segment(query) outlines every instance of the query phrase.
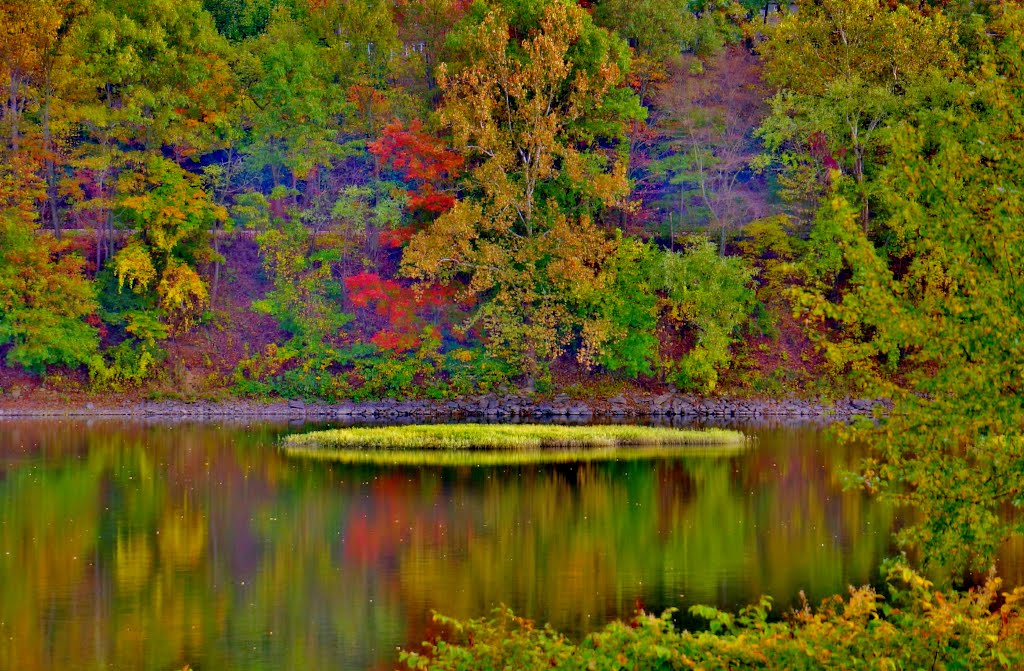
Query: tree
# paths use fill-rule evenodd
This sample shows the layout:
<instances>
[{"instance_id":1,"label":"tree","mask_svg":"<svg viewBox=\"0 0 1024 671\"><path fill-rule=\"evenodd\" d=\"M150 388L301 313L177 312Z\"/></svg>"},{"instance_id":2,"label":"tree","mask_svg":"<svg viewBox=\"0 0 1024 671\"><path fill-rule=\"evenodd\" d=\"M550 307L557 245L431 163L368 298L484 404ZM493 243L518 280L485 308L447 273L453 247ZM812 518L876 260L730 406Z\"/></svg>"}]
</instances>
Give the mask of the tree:
<instances>
[{"instance_id":1,"label":"tree","mask_svg":"<svg viewBox=\"0 0 1024 671\"><path fill-rule=\"evenodd\" d=\"M659 316L657 288L652 272L658 251L631 238L619 242L614 254L604 264L602 282L590 301L593 313L583 326L583 345L579 358L585 364L599 364L612 371L621 371L631 378L654 374L654 367L660 363L659 343L656 330Z\"/></svg>"},{"instance_id":2,"label":"tree","mask_svg":"<svg viewBox=\"0 0 1024 671\"><path fill-rule=\"evenodd\" d=\"M195 175L186 172L173 162L155 155L147 155L131 170L126 170L120 175L115 206L118 213L135 231L127 244L113 257L113 266L120 288L128 287L136 293L155 292L162 315L174 329L187 330L193 325L198 314L208 304L208 293L205 283L194 268L196 263L207 260L210 252L207 241L209 232L217 222L227 219L226 209L212 202Z\"/></svg>"},{"instance_id":3,"label":"tree","mask_svg":"<svg viewBox=\"0 0 1024 671\"><path fill-rule=\"evenodd\" d=\"M632 70L640 100L647 101L653 85L667 78L666 65L681 54L685 47L689 46L697 21L686 4L672 0L605 0L597 4L595 11L595 20L602 26L616 32L629 41L634 55Z\"/></svg>"},{"instance_id":4,"label":"tree","mask_svg":"<svg viewBox=\"0 0 1024 671\"><path fill-rule=\"evenodd\" d=\"M56 99L67 78L63 62L69 37L75 24L86 15L91 5L86 0L54 0L46 2L0 2L0 65L0 75L7 84L7 106L0 109L0 115L8 129L11 154L17 154L22 144L22 136L28 133L36 134L32 149L42 157L47 185L45 214L57 238L61 237L62 224L59 203L57 162L64 158L53 120ZM38 128L26 128L22 122L26 111L38 120Z\"/></svg>"},{"instance_id":5,"label":"tree","mask_svg":"<svg viewBox=\"0 0 1024 671\"><path fill-rule=\"evenodd\" d=\"M986 566L1007 534L1024 531L1018 510L1024 502L1024 314L1024 230L1024 197L1019 186L1024 177L1024 11L1006 7L987 29L977 71L955 82L949 103L920 110L894 130L891 159L880 179L880 198L889 214L878 222L888 246L874 245L859 225L854 209L839 195L823 207L814 236L818 275L848 277L838 297L827 278L819 291L803 294L803 305L814 327L836 324L844 337L832 337L825 353L837 366L860 379L869 391L891 397L896 407L877 424L863 427L860 433L877 445L876 456L865 465L860 483L921 511L921 522L901 532L900 540L919 546L927 561L960 568Z\"/></svg>"},{"instance_id":6,"label":"tree","mask_svg":"<svg viewBox=\"0 0 1024 671\"><path fill-rule=\"evenodd\" d=\"M227 43L215 30L210 15L203 11L200 0L156 0L142 4L126 0L97 0L95 10L75 26L74 37L75 57L67 64L78 84L77 112L79 121L90 125L93 131L108 131L111 141L136 144L151 150L166 146L175 148L179 159L205 150L205 126L222 114L233 100L234 84L227 60Z\"/></svg>"},{"instance_id":7,"label":"tree","mask_svg":"<svg viewBox=\"0 0 1024 671\"><path fill-rule=\"evenodd\" d=\"M435 72L437 65L443 62L446 51L446 39L449 33L462 18L471 2L467 0L397 0L395 4L396 20L400 37L403 41L403 56L418 55L422 62L424 69L425 84L428 91L433 92L436 88Z\"/></svg>"},{"instance_id":8,"label":"tree","mask_svg":"<svg viewBox=\"0 0 1024 671\"><path fill-rule=\"evenodd\" d=\"M265 30L273 10L278 5L278 0L203 0L203 6L212 16L218 32L233 41L237 41L258 36Z\"/></svg>"},{"instance_id":9,"label":"tree","mask_svg":"<svg viewBox=\"0 0 1024 671\"><path fill-rule=\"evenodd\" d=\"M759 133L771 152L780 153L783 165L799 165L792 153L804 153L812 137L819 133L827 140L828 156L854 178L850 183L861 206L861 223L865 231L869 228L872 172L877 163L882 131L890 121L902 119L910 108L906 92L935 72L946 79L959 73L962 61L956 50L956 25L941 13L923 14L902 4L894 9L878 0L824 0L801 6L801 10L784 18L761 46L767 80L781 90L772 101L772 112Z\"/></svg>"},{"instance_id":10,"label":"tree","mask_svg":"<svg viewBox=\"0 0 1024 671\"><path fill-rule=\"evenodd\" d=\"M376 274L363 272L345 278L345 285L349 292L352 304L358 308L372 307L382 326L369 340L380 349L399 353L414 350L420 347L424 338L441 343L442 334L437 325L429 322L424 313L450 304L452 291L441 288L425 290L408 287L395 280L385 279Z\"/></svg>"},{"instance_id":11,"label":"tree","mask_svg":"<svg viewBox=\"0 0 1024 671\"><path fill-rule=\"evenodd\" d=\"M235 99L234 80L226 58L227 42L216 33L211 19L197 0L161 0L143 4L121 0L96 0L93 10L75 24L62 61L68 76L62 93L67 123L73 124L80 136L69 159L75 174L62 185L62 191L74 202L80 216L91 216L98 231L97 268L114 253L113 233L119 173L139 162L130 155L139 152L158 153L166 149L179 164L198 157L213 145L211 127L224 118Z\"/></svg>"},{"instance_id":12,"label":"tree","mask_svg":"<svg viewBox=\"0 0 1024 671\"><path fill-rule=\"evenodd\" d=\"M668 325L679 334L691 339L692 345L681 357L667 356L663 359L664 374L678 386L708 392L717 386L718 372L730 364L729 346L734 342L737 329L749 315L755 297L751 286L753 270L740 258L719 256L714 244L703 239L681 253L663 252L652 270L652 283L664 296L662 309Z\"/></svg>"},{"instance_id":13,"label":"tree","mask_svg":"<svg viewBox=\"0 0 1024 671\"><path fill-rule=\"evenodd\" d=\"M444 97L439 119L451 131L455 147L467 158L468 195L412 239L403 257L404 274L418 280L449 282L460 279L468 296L480 302L476 317L485 325L491 346L532 375L538 371L538 362L552 359L564 350L580 320L569 307L588 282L593 282L605 257L615 248L612 239L591 223L591 213L620 200L628 192L622 156L602 149L600 143L620 143L625 121L643 115L634 96L622 86L627 62L623 44L593 25L585 12L572 3L554 0L543 5L542 13L523 40L509 39L517 15L497 6L469 31L462 48L473 57L463 69L452 72L442 67L438 77Z\"/></svg>"},{"instance_id":14,"label":"tree","mask_svg":"<svg viewBox=\"0 0 1024 671\"><path fill-rule=\"evenodd\" d=\"M439 215L455 205L454 188L449 184L460 175L465 161L463 156L445 146L437 138L425 131L421 121L415 120L407 128L399 122L393 123L385 128L380 138L369 145L369 149L381 162L398 171L402 179L410 185L408 206L411 211L422 210Z\"/></svg>"},{"instance_id":15,"label":"tree","mask_svg":"<svg viewBox=\"0 0 1024 671\"><path fill-rule=\"evenodd\" d=\"M34 209L45 193L43 184L30 172L36 166L26 166L19 159L0 166L0 344L11 344L6 361L38 373L53 365L77 366L94 363L98 349L97 328L86 319L95 314L97 308L94 289L84 275L84 261L81 256L69 250L68 245L40 232Z\"/></svg>"},{"instance_id":16,"label":"tree","mask_svg":"<svg viewBox=\"0 0 1024 671\"><path fill-rule=\"evenodd\" d=\"M265 269L272 279L274 288L265 298L255 303L253 309L273 316L281 328L293 336L293 344L302 355L319 356L332 340L338 339L339 331L351 320L351 316L339 310L341 285L333 279L331 265L332 255L329 251L310 254L310 236L308 231L295 221L276 220L272 226L257 237Z\"/></svg>"},{"instance_id":17,"label":"tree","mask_svg":"<svg viewBox=\"0 0 1024 671\"><path fill-rule=\"evenodd\" d=\"M255 174L269 169L273 186L288 184L297 196L299 183L319 168L328 166L344 152L337 142L341 115L347 107L343 96L332 88L325 47L319 45L311 34L282 7L274 12L266 32L249 46L249 56L241 66L241 77L249 92L248 112L251 138L247 151L250 158L250 168Z\"/></svg>"},{"instance_id":18,"label":"tree","mask_svg":"<svg viewBox=\"0 0 1024 671\"><path fill-rule=\"evenodd\" d=\"M659 106L668 111L660 122L661 140L657 157L650 166L651 172L662 178L665 185L665 205L676 210L679 222L700 222L719 230L719 253L725 254L726 232L764 213L757 194L747 184L752 174L751 166L759 149L752 135L764 115L763 92L759 68L753 55L737 47L723 50L709 64L694 72L682 67L674 73L673 80L659 95Z\"/></svg>"},{"instance_id":19,"label":"tree","mask_svg":"<svg viewBox=\"0 0 1024 671\"><path fill-rule=\"evenodd\" d=\"M316 38L328 46L327 56L329 66L341 82L360 83L382 90L388 82L399 48L392 3L385 0L348 0L344 2L329 0L305 0L307 22Z\"/></svg>"}]
</instances>

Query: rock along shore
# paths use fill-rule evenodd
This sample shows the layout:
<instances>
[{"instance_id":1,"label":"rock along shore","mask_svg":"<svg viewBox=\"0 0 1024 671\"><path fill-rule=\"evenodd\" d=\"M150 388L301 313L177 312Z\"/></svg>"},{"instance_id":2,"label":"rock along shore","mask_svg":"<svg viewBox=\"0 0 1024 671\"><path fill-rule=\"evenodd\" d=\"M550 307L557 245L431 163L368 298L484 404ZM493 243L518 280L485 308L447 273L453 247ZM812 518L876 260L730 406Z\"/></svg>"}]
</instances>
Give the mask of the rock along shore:
<instances>
[{"instance_id":1,"label":"rock along shore","mask_svg":"<svg viewBox=\"0 0 1024 671\"><path fill-rule=\"evenodd\" d=\"M748 399L704 398L682 394L667 393L658 395L632 395L593 400L580 400L561 395L546 400L517 395L483 395L448 401L418 400L414 401L386 400L370 402L322 404L294 400L269 403L243 400L227 401L145 401L122 404L93 403L20 407L0 405L0 418L86 418L101 417L135 419L156 418L209 419L268 419L339 420L349 422L390 420L407 422L411 420L484 419L491 421L522 421L532 419L583 421L595 419L654 418L681 418L721 420L820 419L841 420L888 410L889 402L878 399L844 399L830 402L795 399L766 400Z\"/></svg>"}]
</instances>

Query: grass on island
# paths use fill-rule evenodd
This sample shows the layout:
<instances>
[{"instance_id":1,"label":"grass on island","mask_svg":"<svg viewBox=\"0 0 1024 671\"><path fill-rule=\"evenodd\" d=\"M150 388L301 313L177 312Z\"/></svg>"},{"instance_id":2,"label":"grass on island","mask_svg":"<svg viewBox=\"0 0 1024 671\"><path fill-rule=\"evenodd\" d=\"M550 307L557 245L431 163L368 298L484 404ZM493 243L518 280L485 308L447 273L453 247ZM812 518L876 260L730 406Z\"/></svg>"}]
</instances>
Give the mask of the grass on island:
<instances>
[{"instance_id":1,"label":"grass on island","mask_svg":"<svg viewBox=\"0 0 1024 671\"><path fill-rule=\"evenodd\" d=\"M434 465L480 465L485 466L596 461L618 459L638 459L731 452L746 445L746 438L742 433L720 429L686 430L658 427L628 426L593 426L448 424L334 429L290 436L284 439L284 450L288 456L319 459L348 463L415 466Z\"/></svg>"}]
</instances>

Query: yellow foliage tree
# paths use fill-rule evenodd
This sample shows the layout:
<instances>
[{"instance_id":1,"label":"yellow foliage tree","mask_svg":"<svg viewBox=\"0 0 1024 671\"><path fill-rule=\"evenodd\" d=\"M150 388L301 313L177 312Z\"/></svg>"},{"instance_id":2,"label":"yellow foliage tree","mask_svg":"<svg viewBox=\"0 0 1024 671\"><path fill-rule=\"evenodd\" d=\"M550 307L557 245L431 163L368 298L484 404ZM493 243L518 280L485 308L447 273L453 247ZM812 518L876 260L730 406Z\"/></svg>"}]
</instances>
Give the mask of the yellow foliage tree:
<instances>
[{"instance_id":1,"label":"yellow foliage tree","mask_svg":"<svg viewBox=\"0 0 1024 671\"><path fill-rule=\"evenodd\" d=\"M227 218L226 210L213 202L208 194L200 186L198 178L171 161L155 155L147 155L134 170L122 173L118 186L118 211L122 219L135 229L130 242L115 255L113 265L120 287L126 286L138 293L154 291L169 327L185 330L191 327L197 315L208 304L208 293L204 282L193 267L196 263L213 260L214 255L207 242L210 228Z\"/></svg>"},{"instance_id":2,"label":"yellow foliage tree","mask_svg":"<svg viewBox=\"0 0 1024 671\"><path fill-rule=\"evenodd\" d=\"M600 142L620 140L625 120L643 115L634 95L622 86L628 63L621 41L593 25L588 15L574 3L553 0L545 4L539 18L522 41L509 40L514 31L511 13L497 6L471 31L466 43L469 64L459 71L439 68L439 83L444 94L439 118L450 131L456 148L468 158L467 197L413 238L403 257L404 274L421 281L464 282L466 297L479 303L476 319L485 326L492 350L534 375L540 361L555 358L571 340L580 320L572 309L573 298L595 281L605 258L614 251L614 239L593 224L590 214L623 198L628 190L624 160L618 152L600 149Z\"/></svg>"}]
</instances>

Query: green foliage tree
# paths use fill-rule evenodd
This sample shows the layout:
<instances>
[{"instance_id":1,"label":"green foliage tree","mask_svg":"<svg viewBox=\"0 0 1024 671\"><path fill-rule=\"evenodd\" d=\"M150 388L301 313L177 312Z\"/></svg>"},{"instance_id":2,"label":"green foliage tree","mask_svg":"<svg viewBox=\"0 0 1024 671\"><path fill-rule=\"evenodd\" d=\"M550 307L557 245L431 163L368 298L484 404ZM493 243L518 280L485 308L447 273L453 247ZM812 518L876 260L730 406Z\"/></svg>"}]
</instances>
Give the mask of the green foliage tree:
<instances>
[{"instance_id":1,"label":"green foliage tree","mask_svg":"<svg viewBox=\"0 0 1024 671\"><path fill-rule=\"evenodd\" d=\"M85 318L95 314L97 306L94 289L83 274L84 261L80 255L69 250L67 242L58 242L51 236L40 232L34 209L33 196L41 200L43 194L42 183L31 177L18 176L17 163L0 167L0 344L10 344L6 362L42 374L48 366L60 365L74 367L94 362L98 349L98 331Z\"/></svg>"},{"instance_id":2,"label":"green foliage tree","mask_svg":"<svg viewBox=\"0 0 1024 671\"><path fill-rule=\"evenodd\" d=\"M266 28L273 10L278 4L278 0L203 0L203 7L212 15L217 31L232 41L238 41L259 36Z\"/></svg>"},{"instance_id":3,"label":"green foliage tree","mask_svg":"<svg viewBox=\"0 0 1024 671\"><path fill-rule=\"evenodd\" d=\"M890 214L878 222L889 245L871 244L850 205L838 195L824 207L817 223L812 258L822 282L818 291L803 294L803 306L814 325L839 324L838 334L825 347L830 360L873 392L892 398L896 407L883 421L861 430L878 448L877 458L866 464L861 481L866 488L910 504L922 513L922 522L901 532L901 540L920 547L926 560L960 567L986 566L1007 534L1024 531L1020 517L1006 514L1024 504L1024 343L1021 338L1024 314L1024 237L1021 226L1024 202L1019 186L1024 178L1024 12L1008 6L991 25L978 70L956 82L951 104L922 110L895 129L891 142L893 154L881 179L881 199ZM839 274L846 278L838 295L830 288Z\"/></svg>"},{"instance_id":4,"label":"green foliage tree","mask_svg":"<svg viewBox=\"0 0 1024 671\"><path fill-rule=\"evenodd\" d=\"M583 327L583 343L579 358L585 363L597 363L630 376L659 374L681 388L710 392L717 384L719 372L731 364L730 349L743 322L749 317L754 301L752 285L753 271L743 259L736 257L719 257L714 244L703 239L679 253L627 239L619 242L614 254L605 262L597 287L590 296L590 315Z\"/></svg>"},{"instance_id":5,"label":"green foliage tree","mask_svg":"<svg viewBox=\"0 0 1024 671\"><path fill-rule=\"evenodd\" d=\"M596 291L592 303L593 314L583 326L583 347L578 358L585 363L597 363L612 371L622 371L626 376L652 375L659 360L659 343L656 332L659 316L657 295L652 279L652 265L657 251L633 239L620 240L614 254L604 264L601 290Z\"/></svg>"},{"instance_id":6,"label":"green foliage tree","mask_svg":"<svg viewBox=\"0 0 1024 671\"><path fill-rule=\"evenodd\" d=\"M224 112L234 88L227 57L227 43L216 31L211 18L198 0L138 2L123 0L98 0L93 11L75 26L69 68L77 81L76 120L87 125L101 141L105 132L110 142L137 143L148 149L173 146L183 155L202 150L206 145L202 131L211 119Z\"/></svg>"},{"instance_id":7,"label":"green foliage tree","mask_svg":"<svg viewBox=\"0 0 1024 671\"><path fill-rule=\"evenodd\" d=\"M115 209L118 205L119 173L147 159L134 157L138 152L156 154L166 151L180 164L203 153L213 145L213 128L227 116L228 107L235 103L235 83L227 58L227 42L216 31L210 17L196 0L143 3L101 0L75 24L67 41L61 69L67 73L61 95L63 121L76 131L76 141L69 146L68 173L61 186L61 193L72 202L78 221L95 226L99 238L95 262L98 269L114 254Z\"/></svg>"},{"instance_id":8,"label":"green foliage tree","mask_svg":"<svg viewBox=\"0 0 1024 671\"><path fill-rule=\"evenodd\" d=\"M697 20L684 3L667 0L642 0L638 2L630 2L626 0L606 0L596 5L594 17L598 24L617 33L630 42L634 56L631 70L636 80L639 98L646 102L652 86L667 78L666 65L671 62L691 43Z\"/></svg>"},{"instance_id":9,"label":"green foliage tree","mask_svg":"<svg viewBox=\"0 0 1024 671\"><path fill-rule=\"evenodd\" d=\"M297 222L286 222L278 220L274 226L259 234L258 239L264 265L274 284L274 289L254 306L257 311L272 315L284 330L295 338L298 349L315 351L337 337L340 330L352 317L338 310L341 291L340 284L332 278L331 262L333 255L331 250L315 250L310 254L311 244L309 231Z\"/></svg>"},{"instance_id":10,"label":"green foliage tree","mask_svg":"<svg viewBox=\"0 0 1024 671\"><path fill-rule=\"evenodd\" d=\"M801 198L807 191L808 162L823 161L827 168L840 168L854 179L848 183L861 207L861 222L866 231L869 225L872 175L880 161L883 131L889 123L905 117L914 106L906 93L936 73L945 78L956 75L962 67L955 24L940 12L926 14L902 4L893 9L877 0L825 0L807 5L782 20L761 46L767 80L781 90L771 101L772 111L759 133L787 171L793 198Z\"/></svg>"},{"instance_id":11,"label":"green foliage tree","mask_svg":"<svg viewBox=\"0 0 1024 671\"><path fill-rule=\"evenodd\" d=\"M246 152L249 157L249 169L256 174L269 170L274 187L286 184L298 195L299 181L307 179L313 171L330 165L333 160L341 155L341 146L336 142L339 129L340 115L346 108L345 98L331 87L331 76L327 64L326 48L318 44L314 36L284 8L278 8L273 14L266 32L249 45L239 67L240 77L248 92L248 121L251 133Z\"/></svg>"},{"instance_id":12,"label":"green foliage tree","mask_svg":"<svg viewBox=\"0 0 1024 671\"><path fill-rule=\"evenodd\" d=\"M663 252L652 270L653 283L665 296L665 314L669 323L692 334L693 346L682 357L665 361L667 377L680 387L705 391L712 391L717 386L718 372L730 364L729 346L733 343L738 328L750 314L754 298L751 282L754 271L739 257L719 257L714 243L701 241L682 253Z\"/></svg>"}]
</instances>

